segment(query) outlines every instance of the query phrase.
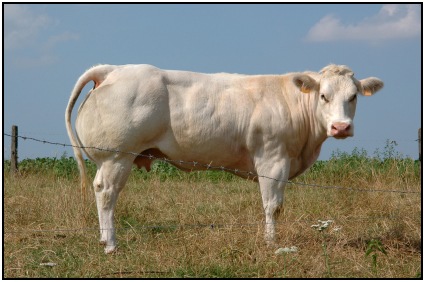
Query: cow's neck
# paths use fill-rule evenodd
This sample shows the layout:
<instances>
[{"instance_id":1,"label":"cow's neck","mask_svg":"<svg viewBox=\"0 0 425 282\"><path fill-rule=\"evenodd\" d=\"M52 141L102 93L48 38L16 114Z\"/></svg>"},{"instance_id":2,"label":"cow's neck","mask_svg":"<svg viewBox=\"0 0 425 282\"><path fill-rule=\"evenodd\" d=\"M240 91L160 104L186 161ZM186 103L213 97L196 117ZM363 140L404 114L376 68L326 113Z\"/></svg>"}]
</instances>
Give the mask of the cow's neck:
<instances>
[{"instance_id":1,"label":"cow's neck","mask_svg":"<svg viewBox=\"0 0 425 282\"><path fill-rule=\"evenodd\" d=\"M327 139L326 128L322 127L317 121L315 113L317 105L317 96L313 93L303 95L300 102L301 108L299 109L302 114L298 117L299 121L302 126L300 127L303 132L301 133L304 137L298 147L299 152L291 163L291 169L290 178L293 178L299 175L311 166L316 161L319 156L323 142Z\"/></svg>"}]
</instances>

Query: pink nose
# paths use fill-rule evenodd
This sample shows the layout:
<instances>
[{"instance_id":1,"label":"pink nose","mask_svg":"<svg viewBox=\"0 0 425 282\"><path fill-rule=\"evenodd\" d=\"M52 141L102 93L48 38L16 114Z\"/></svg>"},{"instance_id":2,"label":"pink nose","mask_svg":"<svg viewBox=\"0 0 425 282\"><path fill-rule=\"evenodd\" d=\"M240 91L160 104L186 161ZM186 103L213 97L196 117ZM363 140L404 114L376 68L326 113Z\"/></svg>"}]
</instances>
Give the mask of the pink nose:
<instances>
[{"instance_id":1,"label":"pink nose","mask_svg":"<svg viewBox=\"0 0 425 282\"><path fill-rule=\"evenodd\" d=\"M331 131L332 136L338 138L351 136L353 134L350 132L351 124L342 122L336 122L332 124Z\"/></svg>"}]
</instances>

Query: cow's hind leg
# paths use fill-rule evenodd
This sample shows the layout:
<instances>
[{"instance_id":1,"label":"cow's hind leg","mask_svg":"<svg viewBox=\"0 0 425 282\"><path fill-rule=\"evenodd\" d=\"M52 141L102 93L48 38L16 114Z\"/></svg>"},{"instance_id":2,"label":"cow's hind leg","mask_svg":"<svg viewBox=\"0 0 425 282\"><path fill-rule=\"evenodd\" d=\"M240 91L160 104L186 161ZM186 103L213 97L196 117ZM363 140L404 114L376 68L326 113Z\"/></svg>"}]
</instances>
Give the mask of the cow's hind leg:
<instances>
[{"instance_id":1,"label":"cow's hind leg","mask_svg":"<svg viewBox=\"0 0 425 282\"><path fill-rule=\"evenodd\" d=\"M128 158L121 158L118 160L108 160L103 162L99 165L93 185L94 187L100 227L100 242L105 245L105 253L110 253L116 250L116 244L114 224L114 210L118 196L125 184L131 171L132 163L133 160Z\"/></svg>"}]
</instances>

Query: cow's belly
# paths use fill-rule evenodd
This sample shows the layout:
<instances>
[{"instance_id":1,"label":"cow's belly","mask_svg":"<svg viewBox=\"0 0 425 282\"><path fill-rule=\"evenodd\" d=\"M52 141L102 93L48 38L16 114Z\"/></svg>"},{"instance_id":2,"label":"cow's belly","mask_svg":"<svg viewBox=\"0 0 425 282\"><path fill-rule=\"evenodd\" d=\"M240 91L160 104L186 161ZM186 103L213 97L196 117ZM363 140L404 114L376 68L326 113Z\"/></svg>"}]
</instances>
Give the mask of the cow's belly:
<instances>
[{"instance_id":1,"label":"cow's belly","mask_svg":"<svg viewBox=\"0 0 425 282\"><path fill-rule=\"evenodd\" d=\"M142 151L134 162L139 168L144 167L149 171L153 161L159 159L165 160L177 167L185 171L214 169L215 170L224 168L226 171L230 171L241 176L241 171L253 172L254 168L252 160L248 151L242 147L238 147L223 143L213 144L206 142L206 144L192 144L192 148L187 148L187 142L183 148L172 138L164 138L155 144L155 147Z\"/></svg>"},{"instance_id":2,"label":"cow's belly","mask_svg":"<svg viewBox=\"0 0 425 282\"><path fill-rule=\"evenodd\" d=\"M208 169L208 167L223 167L234 170L235 169L247 171L251 171L254 169L251 157L247 149L246 149L239 144L226 143L224 136L221 141L218 137L213 140L209 139L202 143L191 144L187 143L183 145L175 143L175 146L168 144L160 143L159 148L169 159L173 160L175 165L183 169L192 170L199 170ZM198 162L195 166L194 162Z\"/></svg>"}]
</instances>

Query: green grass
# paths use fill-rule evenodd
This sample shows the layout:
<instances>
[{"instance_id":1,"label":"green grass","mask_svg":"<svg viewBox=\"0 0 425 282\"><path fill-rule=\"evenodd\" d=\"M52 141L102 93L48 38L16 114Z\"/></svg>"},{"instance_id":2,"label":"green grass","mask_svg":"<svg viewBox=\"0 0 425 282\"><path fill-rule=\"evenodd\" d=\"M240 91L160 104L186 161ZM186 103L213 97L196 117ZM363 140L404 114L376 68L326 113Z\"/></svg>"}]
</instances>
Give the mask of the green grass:
<instances>
[{"instance_id":1,"label":"green grass","mask_svg":"<svg viewBox=\"0 0 425 282\"><path fill-rule=\"evenodd\" d=\"M300 251L283 256L274 254L275 249L269 249L263 242L263 212L259 190L257 184L220 171L211 171L184 173L163 162L156 162L151 173L134 169L118 201L115 218L119 252L107 256L99 244L98 220L93 192L89 194L87 203L81 203L78 169L73 158L63 157L56 159L48 158L20 161L18 176L9 175L9 162L4 162L4 215L3 274L5 278L215 278L263 278L274 277L326 278L330 273L332 278L421 278L421 252L422 248L421 227L421 195L387 192L367 192L288 185L285 192L285 209L278 222L277 229L279 247L297 246ZM351 154L336 152L331 160L316 162L311 169L293 181L355 188L422 192L419 163L393 152L394 148L388 147L382 152L375 152L374 156L368 156L364 150L355 149ZM365 255L372 239L381 242L386 254L379 257L371 268L371 258ZM319 220L334 219L325 236L320 236L310 227ZM95 166L87 161L90 178L95 175ZM325 242L327 261L322 255ZM54 262L51 267L39 264Z\"/></svg>"}]
</instances>

